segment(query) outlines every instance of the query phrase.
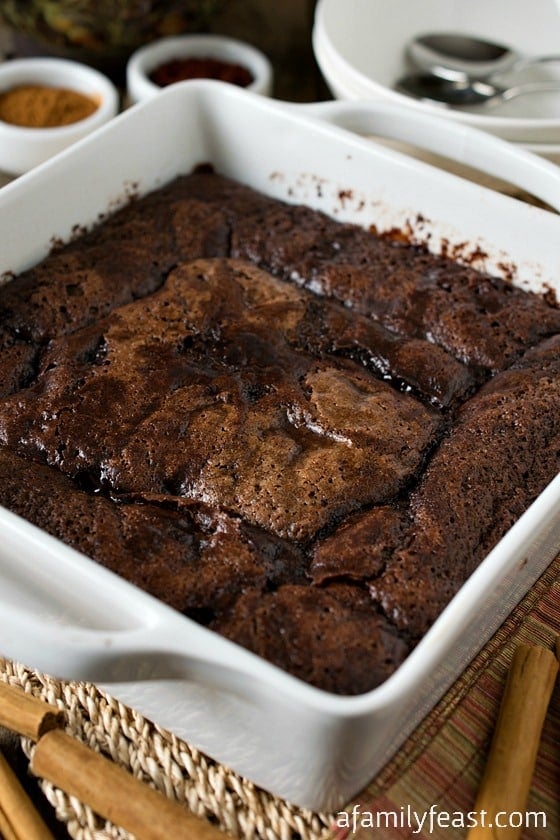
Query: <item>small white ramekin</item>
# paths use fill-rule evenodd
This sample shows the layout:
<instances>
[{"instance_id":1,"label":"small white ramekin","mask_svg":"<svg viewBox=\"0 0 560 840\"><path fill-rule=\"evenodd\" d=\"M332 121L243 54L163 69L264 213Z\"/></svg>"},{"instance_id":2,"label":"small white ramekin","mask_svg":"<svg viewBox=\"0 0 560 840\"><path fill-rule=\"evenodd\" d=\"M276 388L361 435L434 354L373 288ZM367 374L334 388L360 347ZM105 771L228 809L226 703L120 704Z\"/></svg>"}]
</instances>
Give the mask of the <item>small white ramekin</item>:
<instances>
[{"instance_id":1,"label":"small white ramekin","mask_svg":"<svg viewBox=\"0 0 560 840\"><path fill-rule=\"evenodd\" d=\"M209 34L190 34L159 39L140 48L130 57L127 66L127 93L130 104L134 104L152 97L163 89L149 79L149 75L158 67L173 59L198 58L209 58L242 65L253 75L253 82L247 86L248 90L264 95L270 95L272 91L273 70L269 59L257 48L245 42L225 36Z\"/></svg>"},{"instance_id":2,"label":"small white ramekin","mask_svg":"<svg viewBox=\"0 0 560 840\"><path fill-rule=\"evenodd\" d=\"M113 83L102 73L84 64L64 59L46 57L8 60L0 65L0 93L22 85L38 85L69 89L88 96L98 103L96 110L86 118L66 125L46 128L24 127L5 122L0 120L0 170L11 175L20 175L53 156L115 116L119 109L119 95Z\"/></svg>"}]
</instances>

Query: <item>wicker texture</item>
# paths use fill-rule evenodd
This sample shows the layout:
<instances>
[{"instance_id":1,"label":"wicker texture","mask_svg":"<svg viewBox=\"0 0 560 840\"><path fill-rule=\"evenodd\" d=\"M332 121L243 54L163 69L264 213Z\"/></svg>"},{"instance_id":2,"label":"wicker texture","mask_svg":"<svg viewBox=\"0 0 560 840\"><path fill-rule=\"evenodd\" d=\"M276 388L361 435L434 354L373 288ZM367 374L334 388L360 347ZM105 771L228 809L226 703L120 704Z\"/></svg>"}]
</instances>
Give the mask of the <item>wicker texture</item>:
<instances>
[{"instance_id":1,"label":"wicker texture","mask_svg":"<svg viewBox=\"0 0 560 840\"><path fill-rule=\"evenodd\" d=\"M185 804L191 812L210 819L234 837L250 840L321 840L329 835L327 828L333 821L332 816L315 814L291 806L256 787L224 766L216 763L170 733L161 729L90 684L59 681L7 660L0 660L0 679L65 710L68 718L67 731L92 748L104 754L139 778L147 782L170 798ZM97 817L89 808L45 781L40 782L41 789L70 835L77 840L128 840L131 835ZM27 757L31 756L33 744L23 738L22 744Z\"/></svg>"}]
</instances>

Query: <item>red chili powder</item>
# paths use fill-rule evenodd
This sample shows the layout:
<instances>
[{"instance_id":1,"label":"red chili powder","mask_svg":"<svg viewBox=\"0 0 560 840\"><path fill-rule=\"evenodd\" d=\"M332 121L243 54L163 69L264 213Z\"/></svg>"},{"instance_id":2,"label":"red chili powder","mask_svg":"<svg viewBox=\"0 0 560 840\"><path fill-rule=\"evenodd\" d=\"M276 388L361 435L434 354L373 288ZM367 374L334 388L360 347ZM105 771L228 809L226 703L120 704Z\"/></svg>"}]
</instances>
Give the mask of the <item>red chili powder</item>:
<instances>
[{"instance_id":1,"label":"red chili powder","mask_svg":"<svg viewBox=\"0 0 560 840\"><path fill-rule=\"evenodd\" d=\"M189 79L200 78L210 78L225 81L245 88L252 83L253 77L250 71L244 66L206 57L200 58L174 59L159 66L149 75L150 80L161 87Z\"/></svg>"}]
</instances>

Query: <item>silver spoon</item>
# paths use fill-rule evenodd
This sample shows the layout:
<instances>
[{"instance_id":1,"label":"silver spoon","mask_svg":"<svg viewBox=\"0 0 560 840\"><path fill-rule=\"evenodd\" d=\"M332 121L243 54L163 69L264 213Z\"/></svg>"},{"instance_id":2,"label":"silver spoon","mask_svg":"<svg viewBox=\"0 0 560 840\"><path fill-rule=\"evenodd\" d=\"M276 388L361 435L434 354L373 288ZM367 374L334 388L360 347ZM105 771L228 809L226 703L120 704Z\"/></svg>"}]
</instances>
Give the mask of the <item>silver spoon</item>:
<instances>
[{"instance_id":1,"label":"silver spoon","mask_svg":"<svg viewBox=\"0 0 560 840\"><path fill-rule=\"evenodd\" d=\"M406 54L411 63L420 71L453 80L480 79L514 70L517 71L532 66L560 60L560 54L531 57L524 57L510 47L473 36L442 32L419 35L409 41L405 49Z\"/></svg>"},{"instance_id":2,"label":"silver spoon","mask_svg":"<svg viewBox=\"0 0 560 840\"><path fill-rule=\"evenodd\" d=\"M467 81L446 79L429 74L412 74L400 78L396 83L395 89L417 99L457 107L489 105L494 105L508 101L518 96L537 92L554 91L560 92L560 80L538 81L505 87L499 86L488 81L472 79Z\"/></svg>"}]
</instances>

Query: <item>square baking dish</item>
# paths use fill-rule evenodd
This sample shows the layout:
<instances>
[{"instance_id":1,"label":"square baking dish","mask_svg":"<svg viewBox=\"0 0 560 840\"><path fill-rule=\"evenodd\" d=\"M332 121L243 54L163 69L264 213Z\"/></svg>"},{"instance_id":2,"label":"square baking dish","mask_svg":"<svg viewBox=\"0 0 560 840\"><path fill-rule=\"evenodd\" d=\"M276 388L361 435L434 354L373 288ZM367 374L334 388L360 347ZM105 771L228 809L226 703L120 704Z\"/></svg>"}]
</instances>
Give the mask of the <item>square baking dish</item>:
<instances>
[{"instance_id":1,"label":"square baking dish","mask_svg":"<svg viewBox=\"0 0 560 840\"><path fill-rule=\"evenodd\" d=\"M386 682L369 693L351 697L334 696L304 683L178 613L8 511L0 508L0 654L62 678L94 681L116 697L271 792L312 810L337 810L373 777L513 609L560 549L560 480L558 476L480 565L405 662ZM198 81L170 87L152 101L131 108L95 134L0 191L1 271L6 279L44 258L55 240L67 240L77 228L89 226L133 195L147 193L201 163L211 163L217 171L270 195L317 208L341 220L383 229L404 228L435 251L450 248L487 270L511 276L515 283L535 291L560 291L560 217L463 180L354 133L385 135L452 156L526 188L556 208L560 207L560 169L494 138L461 126L380 103L322 103L304 107L275 102L222 83Z\"/></svg>"}]
</instances>

